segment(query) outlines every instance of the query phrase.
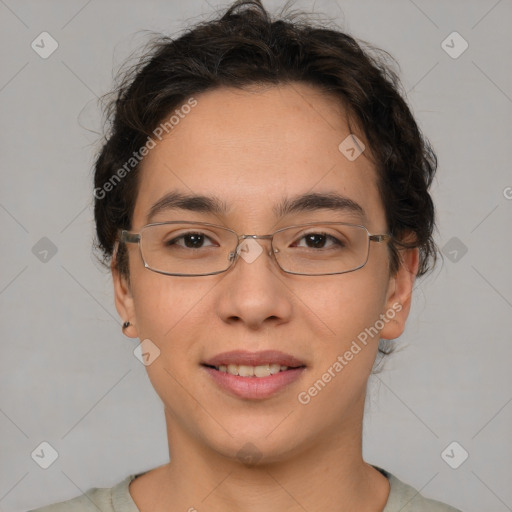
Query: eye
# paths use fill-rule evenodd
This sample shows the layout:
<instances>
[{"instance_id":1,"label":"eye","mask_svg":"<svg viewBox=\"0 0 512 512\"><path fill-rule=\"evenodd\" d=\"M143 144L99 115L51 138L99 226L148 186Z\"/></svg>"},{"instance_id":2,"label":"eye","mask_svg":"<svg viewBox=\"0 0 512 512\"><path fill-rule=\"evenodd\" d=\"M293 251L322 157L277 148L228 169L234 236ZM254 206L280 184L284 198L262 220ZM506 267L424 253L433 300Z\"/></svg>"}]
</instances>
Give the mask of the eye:
<instances>
[{"instance_id":1,"label":"eye","mask_svg":"<svg viewBox=\"0 0 512 512\"><path fill-rule=\"evenodd\" d=\"M344 247L345 245L342 241L333 236L326 233L313 233L304 234L299 240L306 240L306 248L311 248L324 249L327 242L331 242L330 247L334 246L339 247ZM301 246L299 244L295 246Z\"/></svg>"},{"instance_id":2,"label":"eye","mask_svg":"<svg viewBox=\"0 0 512 512\"><path fill-rule=\"evenodd\" d=\"M196 249L202 248L204 243L211 239L203 233L199 232L189 232L181 235L164 242L164 246L170 246L177 245L181 246L185 248ZM216 246L213 243L208 246ZM178 241L183 241L182 243L178 243Z\"/></svg>"}]
</instances>

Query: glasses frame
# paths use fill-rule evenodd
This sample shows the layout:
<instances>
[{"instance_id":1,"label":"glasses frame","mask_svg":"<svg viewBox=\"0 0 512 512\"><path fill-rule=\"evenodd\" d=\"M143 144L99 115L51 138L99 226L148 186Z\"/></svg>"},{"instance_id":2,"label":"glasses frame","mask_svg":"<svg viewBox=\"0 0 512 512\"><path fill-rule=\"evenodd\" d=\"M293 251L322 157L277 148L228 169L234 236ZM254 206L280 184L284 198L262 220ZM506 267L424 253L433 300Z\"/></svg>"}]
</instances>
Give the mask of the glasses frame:
<instances>
[{"instance_id":1,"label":"glasses frame","mask_svg":"<svg viewBox=\"0 0 512 512\"><path fill-rule=\"evenodd\" d=\"M235 231L227 227L211 223L190 221L181 221L171 221L151 223L144 226L138 232L134 232L127 230L120 230L119 237L119 243L138 244L141 258L145 268L159 274L171 276L190 277L197 277L215 275L226 272L235 265L239 255L239 249L241 241L248 239L266 239L271 241L271 249L268 253L274 260L277 265L283 272L296 275L312 276L335 275L343 274L353 272L364 267L368 261L370 253L370 242L381 243L392 239L392 235L388 234L371 234L366 227L362 225L343 222L314 222L294 225L281 228L271 234L263 235L239 234ZM229 253L230 264L226 269L209 273L201 274L184 274L167 272L150 267L147 263L144 257L141 245L142 233L144 229L152 226L165 225L171 225L174 224L190 224L202 226L207 226L219 228L233 233L237 238L237 244L233 252ZM353 269L347 271L316 274L306 274L285 270L279 263L275 255L279 250L273 246L274 236L278 233L291 228L298 228L319 225L341 225L361 228L366 232L368 240L367 253L365 261L359 266Z\"/></svg>"}]
</instances>

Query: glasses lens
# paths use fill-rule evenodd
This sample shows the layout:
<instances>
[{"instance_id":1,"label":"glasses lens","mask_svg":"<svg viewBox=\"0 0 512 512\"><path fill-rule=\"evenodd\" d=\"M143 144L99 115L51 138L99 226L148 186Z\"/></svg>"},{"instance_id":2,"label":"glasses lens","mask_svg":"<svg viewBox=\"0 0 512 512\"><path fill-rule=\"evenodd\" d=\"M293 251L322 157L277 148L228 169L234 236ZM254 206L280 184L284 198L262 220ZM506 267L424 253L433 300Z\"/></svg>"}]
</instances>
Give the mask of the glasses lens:
<instances>
[{"instance_id":1,"label":"glasses lens","mask_svg":"<svg viewBox=\"0 0 512 512\"><path fill-rule=\"evenodd\" d=\"M280 231L274 236L274 246L278 251L275 256L283 270L293 273L311 275L333 274L347 272L361 268L367 261L369 250L369 244L368 233L364 227L360 226L330 223L291 227Z\"/></svg>"},{"instance_id":2,"label":"glasses lens","mask_svg":"<svg viewBox=\"0 0 512 512\"><path fill-rule=\"evenodd\" d=\"M174 275L204 275L222 272L229 268L238 239L235 233L223 227L202 223L182 222L149 225L142 229L140 244L141 252L146 266L152 270ZM368 233L364 227L344 224L328 223L295 226L283 229L277 232L274 237L275 256L281 268L287 272L305 275L318 275L344 273L361 268L367 261L369 250Z\"/></svg>"},{"instance_id":3,"label":"glasses lens","mask_svg":"<svg viewBox=\"0 0 512 512\"><path fill-rule=\"evenodd\" d=\"M230 264L229 254L236 247L237 241L236 234L219 226L197 223L178 222L180 223L156 224L146 226L141 232L141 253L147 267L155 271L179 275L198 275L209 274L226 270Z\"/></svg>"}]
</instances>

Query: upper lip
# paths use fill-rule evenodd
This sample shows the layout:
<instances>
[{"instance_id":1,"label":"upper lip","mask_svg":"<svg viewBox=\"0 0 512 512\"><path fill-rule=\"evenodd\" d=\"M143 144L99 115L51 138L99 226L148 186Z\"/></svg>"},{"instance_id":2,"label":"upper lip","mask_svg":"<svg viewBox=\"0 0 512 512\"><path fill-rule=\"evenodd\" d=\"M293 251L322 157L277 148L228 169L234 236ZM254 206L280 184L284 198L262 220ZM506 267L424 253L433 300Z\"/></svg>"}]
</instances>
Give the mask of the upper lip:
<instances>
[{"instance_id":1,"label":"upper lip","mask_svg":"<svg viewBox=\"0 0 512 512\"><path fill-rule=\"evenodd\" d=\"M240 351L232 351L221 353L203 362L205 365L217 367L221 365L226 365L233 364L238 365L257 366L274 363L289 367L300 367L305 366L304 362L289 354L274 350L267 350L258 352Z\"/></svg>"}]
</instances>

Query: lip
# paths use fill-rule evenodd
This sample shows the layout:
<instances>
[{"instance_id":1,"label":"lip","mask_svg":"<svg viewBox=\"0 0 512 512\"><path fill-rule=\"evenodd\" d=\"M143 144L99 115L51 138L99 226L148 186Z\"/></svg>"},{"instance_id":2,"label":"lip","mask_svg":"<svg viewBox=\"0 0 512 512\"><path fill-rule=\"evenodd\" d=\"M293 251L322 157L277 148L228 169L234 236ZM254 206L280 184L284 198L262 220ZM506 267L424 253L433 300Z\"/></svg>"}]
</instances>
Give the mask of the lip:
<instances>
[{"instance_id":1,"label":"lip","mask_svg":"<svg viewBox=\"0 0 512 512\"><path fill-rule=\"evenodd\" d=\"M269 398L299 379L307 367L304 362L289 354L273 350L268 350L254 353L245 351L232 351L219 354L201 364L203 368L216 384L224 391L235 397L248 400L260 400ZM219 371L214 367L231 364L254 366L263 365L273 363L289 367L289 369L264 377L242 377Z\"/></svg>"},{"instance_id":2,"label":"lip","mask_svg":"<svg viewBox=\"0 0 512 512\"><path fill-rule=\"evenodd\" d=\"M227 365L232 364L241 365L256 366L274 363L294 368L306 366L306 363L289 354L274 350L267 350L265 351L256 352L240 351L232 351L219 354L203 362L204 365L213 366Z\"/></svg>"},{"instance_id":3,"label":"lip","mask_svg":"<svg viewBox=\"0 0 512 512\"><path fill-rule=\"evenodd\" d=\"M232 375L226 372L222 372L211 367L203 366L205 370L220 388L235 397L250 400L261 400L270 397L283 389L298 379L302 374L306 367L293 368L265 377L243 377Z\"/></svg>"}]
</instances>

